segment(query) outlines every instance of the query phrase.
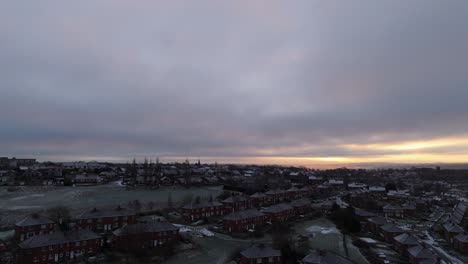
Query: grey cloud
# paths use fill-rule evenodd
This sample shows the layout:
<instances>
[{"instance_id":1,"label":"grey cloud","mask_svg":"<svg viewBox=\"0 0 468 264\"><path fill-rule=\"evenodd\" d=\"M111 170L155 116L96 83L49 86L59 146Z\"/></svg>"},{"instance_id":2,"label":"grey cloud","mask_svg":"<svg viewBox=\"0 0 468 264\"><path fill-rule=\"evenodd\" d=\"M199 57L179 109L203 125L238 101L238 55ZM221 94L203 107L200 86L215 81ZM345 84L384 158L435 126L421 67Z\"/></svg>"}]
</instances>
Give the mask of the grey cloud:
<instances>
[{"instance_id":1,"label":"grey cloud","mask_svg":"<svg viewBox=\"0 0 468 264\"><path fill-rule=\"evenodd\" d=\"M355 1L348 3L329 1L238 1L227 3L215 1L176 1L164 2L144 1L137 4L124 1L82 1L71 3L10 1L0 4L0 106L0 145L5 155L25 155L29 152L45 158L61 156L80 157L127 157L133 155L202 156L244 157L261 155L284 156L336 156L382 154L364 151L352 153L339 145L350 143L384 142L425 139L463 134L468 127L468 109L465 99L468 95L468 29L465 25L468 7L464 2L441 3L437 1Z\"/></svg>"}]
</instances>

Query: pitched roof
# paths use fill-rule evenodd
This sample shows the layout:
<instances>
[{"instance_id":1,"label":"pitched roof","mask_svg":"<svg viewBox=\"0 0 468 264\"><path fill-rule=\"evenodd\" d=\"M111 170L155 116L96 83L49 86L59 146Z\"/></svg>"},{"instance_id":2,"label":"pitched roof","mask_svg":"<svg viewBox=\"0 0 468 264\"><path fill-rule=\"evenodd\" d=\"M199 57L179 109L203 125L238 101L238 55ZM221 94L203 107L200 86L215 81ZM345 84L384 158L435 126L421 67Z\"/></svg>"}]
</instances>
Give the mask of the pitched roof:
<instances>
[{"instance_id":1,"label":"pitched roof","mask_svg":"<svg viewBox=\"0 0 468 264\"><path fill-rule=\"evenodd\" d=\"M127 225L113 232L114 235L118 236L122 236L134 234L149 233L153 233L167 231L174 231L179 230L179 228L168 222L160 222L152 221L154 222L146 223L141 223L129 225Z\"/></svg>"},{"instance_id":2,"label":"pitched roof","mask_svg":"<svg viewBox=\"0 0 468 264\"><path fill-rule=\"evenodd\" d=\"M272 247L265 245L254 245L240 252L241 255L245 257L250 259L253 258L260 258L277 257L281 257L281 251L279 250L273 249Z\"/></svg>"},{"instance_id":3,"label":"pitched roof","mask_svg":"<svg viewBox=\"0 0 468 264\"><path fill-rule=\"evenodd\" d=\"M380 192L384 192L386 191L385 187L377 186L370 186L369 189L369 191Z\"/></svg>"},{"instance_id":4,"label":"pitched roof","mask_svg":"<svg viewBox=\"0 0 468 264\"><path fill-rule=\"evenodd\" d=\"M71 231L65 233L61 232L54 232L56 233L34 236L26 240L19 244L19 247L26 249L29 248L34 248L52 245L55 245L67 243L88 240L101 238L99 235L89 230L77 230Z\"/></svg>"},{"instance_id":5,"label":"pitched roof","mask_svg":"<svg viewBox=\"0 0 468 264\"><path fill-rule=\"evenodd\" d=\"M38 215L30 215L16 223L15 225L18 226L32 226L37 225L51 224L55 223L51 220L45 217Z\"/></svg>"},{"instance_id":6,"label":"pitched roof","mask_svg":"<svg viewBox=\"0 0 468 264\"><path fill-rule=\"evenodd\" d=\"M310 206L311 204L311 203L308 199L302 198L304 199L300 199L292 201L289 205L293 207L299 207Z\"/></svg>"},{"instance_id":7,"label":"pitched roof","mask_svg":"<svg viewBox=\"0 0 468 264\"><path fill-rule=\"evenodd\" d=\"M408 245L419 245L419 242L417 238L412 235L411 235L407 233L404 233L402 234L395 237L394 236L394 240L395 240L401 244Z\"/></svg>"},{"instance_id":8,"label":"pitched roof","mask_svg":"<svg viewBox=\"0 0 468 264\"><path fill-rule=\"evenodd\" d=\"M247 198L243 196L231 196L221 202L226 203L230 203L243 202L247 201Z\"/></svg>"},{"instance_id":9,"label":"pitched roof","mask_svg":"<svg viewBox=\"0 0 468 264\"><path fill-rule=\"evenodd\" d=\"M460 242L467 243L468 243L468 234L459 234L455 236L454 239L455 239Z\"/></svg>"},{"instance_id":10,"label":"pitched roof","mask_svg":"<svg viewBox=\"0 0 468 264\"><path fill-rule=\"evenodd\" d=\"M242 211L234 212L228 215L223 218L225 220L240 220L247 219L251 218L264 216L265 215L261 212L255 209L249 209L251 210L246 210Z\"/></svg>"},{"instance_id":11,"label":"pitched roof","mask_svg":"<svg viewBox=\"0 0 468 264\"><path fill-rule=\"evenodd\" d=\"M382 208L384 211L389 210L403 210L403 207L399 205L391 204L391 203L386 205Z\"/></svg>"},{"instance_id":12,"label":"pitched roof","mask_svg":"<svg viewBox=\"0 0 468 264\"><path fill-rule=\"evenodd\" d=\"M398 232L402 233L405 231L399 227L395 225L390 223L391 224L388 224L381 226L381 229L386 232L393 233L398 233Z\"/></svg>"},{"instance_id":13,"label":"pitched roof","mask_svg":"<svg viewBox=\"0 0 468 264\"><path fill-rule=\"evenodd\" d=\"M95 208L91 210L88 210L82 213L75 217L77 219L91 219L95 218L112 217L127 216L131 216L136 215L136 212L132 210L128 209L120 208L114 209L108 210L110 209L97 209Z\"/></svg>"},{"instance_id":14,"label":"pitched roof","mask_svg":"<svg viewBox=\"0 0 468 264\"><path fill-rule=\"evenodd\" d=\"M265 194L260 192L259 192L257 192L249 197L254 198L264 198L268 196L266 195Z\"/></svg>"},{"instance_id":15,"label":"pitched roof","mask_svg":"<svg viewBox=\"0 0 468 264\"><path fill-rule=\"evenodd\" d=\"M463 228L462 228L456 224L450 221L449 221L443 225L444 230L451 233L462 233L464 232Z\"/></svg>"},{"instance_id":16,"label":"pitched roof","mask_svg":"<svg viewBox=\"0 0 468 264\"><path fill-rule=\"evenodd\" d=\"M350 263L341 257L330 253L326 251L314 250L302 260L302 263L307 264L345 264Z\"/></svg>"},{"instance_id":17,"label":"pitched roof","mask_svg":"<svg viewBox=\"0 0 468 264\"><path fill-rule=\"evenodd\" d=\"M264 209L263 212L266 213L277 213L285 211L292 210L293 208L293 207L289 205L284 203L279 203L281 204L276 204Z\"/></svg>"},{"instance_id":18,"label":"pitched roof","mask_svg":"<svg viewBox=\"0 0 468 264\"><path fill-rule=\"evenodd\" d=\"M412 257L420 259L436 259L436 256L430 251L421 245L417 245L408 249L408 252Z\"/></svg>"},{"instance_id":19,"label":"pitched roof","mask_svg":"<svg viewBox=\"0 0 468 264\"><path fill-rule=\"evenodd\" d=\"M264 194L269 195L274 195L278 194L283 193L282 191L278 190L270 190L268 191Z\"/></svg>"},{"instance_id":20,"label":"pitched roof","mask_svg":"<svg viewBox=\"0 0 468 264\"><path fill-rule=\"evenodd\" d=\"M364 217L371 217L375 216L375 214L366 210L358 208L354 208L354 211L357 216Z\"/></svg>"}]
</instances>

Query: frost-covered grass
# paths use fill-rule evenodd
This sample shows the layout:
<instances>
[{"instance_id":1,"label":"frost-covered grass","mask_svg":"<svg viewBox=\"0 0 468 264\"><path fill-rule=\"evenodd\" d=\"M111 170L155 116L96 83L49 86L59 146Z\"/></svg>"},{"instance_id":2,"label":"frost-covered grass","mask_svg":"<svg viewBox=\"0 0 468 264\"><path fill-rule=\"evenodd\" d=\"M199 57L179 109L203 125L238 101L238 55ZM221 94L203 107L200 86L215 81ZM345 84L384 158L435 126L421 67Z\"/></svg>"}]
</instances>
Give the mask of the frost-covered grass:
<instances>
[{"instance_id":1,"label":"frost-covered grass","mask_svg":"<svg viewBox=\"0 0 468 264\"><path fill-rule=\"evenodd\" d=\"M199 196L203 198L211 195L216 196L223 192L221 187L192 188L188 189L177 187L163 187L159 189L148 189L126 190L125 186L121 186L116 184L108 184L106 185L71 187L21 187L21 190L16 192L7 192L7 187L0 187L0 210L2 214L1 220L3 224L11 224L25 215L59 205L68 206L72 211L98 207L104 207L121 205L125 207L129 201L138 200L143 203L143 206L150 201L154 202L155 208L161 208L166 207L169 193L174 204L178 205L189 196Z\"/></svg>"}]
</instances>

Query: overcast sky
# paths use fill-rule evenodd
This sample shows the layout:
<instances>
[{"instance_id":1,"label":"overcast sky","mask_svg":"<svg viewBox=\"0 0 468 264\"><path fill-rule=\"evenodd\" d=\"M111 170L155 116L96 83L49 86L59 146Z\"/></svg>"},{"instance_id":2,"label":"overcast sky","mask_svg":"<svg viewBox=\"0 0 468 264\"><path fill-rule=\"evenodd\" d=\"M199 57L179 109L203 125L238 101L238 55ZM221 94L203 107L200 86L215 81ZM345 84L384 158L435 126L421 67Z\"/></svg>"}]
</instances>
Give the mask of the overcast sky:
<instances>
[{"instance_id":1,"label":"overcast sky","mask_svg":"<svg viewBox=\"0 0 468 264\"><path fill-rule=\"evenodd\" d=\"M399 163L452 162L468 162L468 1L399 0L395 1L311 1L253 1L153 1L94 0L84 1L14 1L0 1L0 154L4 156L35 157L41 160L128 160L134 157L196 158L237 162L309 165L391 162Z\"/></svg>"}]
</instances>

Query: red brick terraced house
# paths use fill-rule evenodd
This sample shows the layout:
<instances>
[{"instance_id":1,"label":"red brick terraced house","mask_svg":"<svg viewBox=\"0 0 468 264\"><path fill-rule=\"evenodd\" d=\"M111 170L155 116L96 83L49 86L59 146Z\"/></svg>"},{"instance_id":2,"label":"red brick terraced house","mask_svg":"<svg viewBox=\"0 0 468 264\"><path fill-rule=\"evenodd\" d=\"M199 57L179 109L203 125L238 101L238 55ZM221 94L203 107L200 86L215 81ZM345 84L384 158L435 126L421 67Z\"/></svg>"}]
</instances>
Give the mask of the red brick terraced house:
<instances>
[{"instance_id":1,"label":"red brick terraced house","mask_svg":"<svg viewBox=\"0 0 468 264\"><path fill-rule=\"evenodd\" d=\"M249 197L250 202L250 206L254 208L258 208L264 206L268 204L268 199L267 195L263 193L257 192Z\"/></svg>"},{"instance_id":2,"label":"red brick terraced house","mask_svg":"<svg viewBox=\"0 0 468 264\"><path fill-rule=\"evenodd\" d=\"M303 215L304 215L311 212L311 203L308 199L304 198L302 199L300 199L292 201L289 205L292 207L296 216Z\"/></svg>"},{"instance_id":3,"label":"red brick terraced house","mask_svg":"<svg viewBox=\"0 0 468 264\"><path fill-rule=\"evenodd\" d=\"M183 216L185 220L191 222L213 216L220 216L224 215L225 211L223 204L215 201L203 201L198 203L194 202L191 202L182 207L181 210Z\"/></svg>"},{"instance_id":4,"label":"red brick terraced house","mask_svg":"<svg viewBox=\"0 0 468 264\"><path fill-rule=\"evenodd\" d=\"M266 224L266 218L265 214L255 209L250 209L248 210L235 212L228 215L223 218L223 230L227 232L234 232L232 233L240 232L244 232L250 229L252 230L259 226Z\"/></svg>"},{"instance_id":5,"label":"red brick terraced house","mask_svg":"<svg viewBox=\"0 0 468 264\"><path fill-rule=\"evenodd\" d=\"M372 217L368 219L368 225L369 231L376 235L379 235L381 231L380 228L380 227L389 223L387 219L383 217L378 216L376 217Z\"/></svg>"},{"instance_id":6,"label":"red brick terraced house","mask_svg":"<svg viewBox=\"0 0 468 264\"><path fill-rule=\"evenodd\" d=\"M286 221L295 218L295 214L294 209L293 207L289 205L284 203L279 203L281 204L276 204L264 209L263 212L267 217L268 221Z\"/></svg>"},{"instance_id":7,"label":"red brick terraced house","mask_svg":"<svg viewBox=\"0 0 468 264\"><path fill-rule=\"evenodd\" d=\"M312 189L309 187L301 187L303 188L299 189L301 196L302 197L306 197L310 195L311 193L312 195Z\"/></svg>"},{"instance_id":8,"label":"red brick terraced house","mask_svg":"<svg viewBox=\"0 0 468 264\"><path fill-rule=\"evenodd\" d=\"M355 207L354 210L355 215L359 220L359 221L363 222L367 222L368 219L376 216L376 214L368 211L364 209L358 208Z\"/></svg>"},{"instance_id":9,"label":"red brick terraced house","mask_svg":"<svg viewBox=\"0 0 468 264\"><path fill-rule=\"evenodd\" d=\"M391 243L393 243L393 238L404 233L405 233L405 231L399 227L393 224L389 223L380 227L381 231L382 234L386 242Z\"/></svg>"},{"instance_id":10,"label":"red brick terraced house","mask_svg":"<svg viewBox=\"0 0 468 264\"><path fill-rule=\"evenodd\" d=\"M402 218L415 215L416 209L416 204L407 203L406 204L400 205L389 204L383 207L383 212L386 217L395 217Z\"/></svg>"},{"instance_id":11,"label":"red brick terraced house","mask_svg":"<svg viewBox=\"0 0 468 264\"><path fill-rule=\"evenodd\" d=\"M368 191L369 189L368 195L372 197L380 198L386 195L387 193L386 188L381 186L369 186Z\"/></svg>"},{"instance_id":12,"label":"red brick terraced house","mask_svg":"<svg viewBox=\"0 0 468 264\"><path fill-rule=\"evenodd\" d=\"M94 175L94 174L92 175L75 175L72 180L73 184L78 185L96 185L101 183L102 182L102 178L98 175Z\"/></svg>"},{"instance_id":13,"label":"red brick terraced house","mask_svg":"<svg viewBox=\"0 0 468 264\"><path fill-rule=\"evenodd\" d=\"M455 207L451 214L450 215L450 220L460 226L467 226L468 224L468 202L464 202L460 201Z\"/></svg>"},{"instance_id":14,"label":"red brick terraced house","mask_svg":"<svg viewBox=\"0 0 468 264\"><path fill-rule=\"evenodd\" d=\"M270 190L265 193L268 197L270 204L273 204L278 203L284 201L286 197L286 193L288 193L284 190Z\"/></svg>"},{"instance_id":15,"label":"red brick terraced house","mask_svg":"<svg viewBox=\"0 0 468 264\"><path fill-rule=\"evenodd\" d=\"M14 241L21 242L25 240L34 236L53 233L56 228L56 224L51 220L45 217L35 214L27 217L20 221L15 224L15 228Z\"/></svg>"},{"instance_id":16,"label":"red brick terraced house","mask_svg":"<svg viewBox=\"0 0 468 264\"><path fill-rule=\"evenodd\" d=\"M401 205L387 204L382 209L385 216L386 217L394 217L401 218L405 217L404 210Z\"/></svg>"},{"instance_id":17,"label":"red brick terraced house","mask_svg":"<svg viewBox=\"0 0 468 264\"><path fill-rule=\"evenodd\" d=\"M421 245L417 245L408 249L408 252L411 264L419 264L434 263L438 263L438 257L435 255L428 249Z\"/></svg>"},{"instance_id":18,"label":"red brick terraced house","mask_svg":"<svg viewBox=\"0 0 468 264\"><path fill-rule=\"evenodd\" d=\"M89 230L75 230L64 233L59 231L55 233L31 237L18 245L19 249L17 258L19 263L24 264L35 264L64 263L79 258L85 258L95 256L100 251L102 240L99 235Z\"/></svg>"},{"instance_id":19,"label":"red brick terraced house","mask_svg":"<svg viewBox=\"0 0 468 264\"><path fill-rule=\"evenodd\" d=\"M449 220L443 226L444 235L445 239L448 243L453 244L454 240L452 239L459 234L465 233L463 232L465 231L461 227L454 223Z\"/></svg>"},{"instance_id":20,"label":"red brick terraced house","mask_svg":"<svg viewBox=\"0 0 468 264\"><path fill-rule=\"evenodd\" d=\"M136 223L136 215L135 211L118 207L115 209L93 209L82 213L75 218L75 229L88 229L97 232L109 232L111 231L129 224L133 224Z\"/></svg>"},{"instance_id":21,"label":"red brick terraced house","mask_svg":"<svg viewBox=\"0 0 468 264\"><path fill-rule=\"evenodd\" d=\"M356 217L357 217L360 222L361 228L363 230L369 230L368 223L368 219L377 215L373 213L363 209L358 208L354 208L354 212Z\"/></svg>"},{"instance_id":22,"label":"red brick terraced house","mask_svg":"<svg viewBox=\"0 0 468 264\"><path fill-rule=\"evenodd\" d=\"M455 249L456 249L463 254L468 255L468 234L462 233L464 234L459 234L453 238L453 245Z\"/></svg>"},{"instance_id":23,"label":"red brick terraced house","mask_svg":"<svg viewBox=\"0 0 468 264\"><path fill-rule=\"evenodd\" d=\"M125 226L113 232L112 244L115 249L126 252L137 252L157 248L169 242L174 242L179 240L179 228L168 222L152 222L148 223L139 223Z\"/></svg>"},{"instance_id":24,"label":"red brick terraced house","mask_svg":"<svg viewBox=\"0 0 468 264\"><path fill-rule=\"evenodd\" d=\"M248 248L240 252L241 257L240 264L278 264L282 263L282 255L280 250L273 249L271 246L261 244L259 245L255 245Z\"/></svg>"},{"instance_id":25,"label":"red brick terraced house","mask_svg":"<svg viewBox=\"0 0 468 264\"><path fill-rule=\"evenodd\" d=\"M247 197L241 196L232 196L222 201L223 206L224 204L225 211L226 213L230 213L232 212L245 210L249 208L249 200Z\"/></svg>"},{"instance_id":26,"label":"red brick terraced house","mask_svg":"<svg viewBox=\"0 0 468 264\"><path fill-rule=\"evenodd\" d=\"M410 248L416 246L420 244L417 238L407 233L404 233L395 237L394 238L394 245L397 252L401 255L407 257L409 257L408 250Z\"/></svg>"},{"instance_id":27,"label":"red brick terraced house","mask_svg":"<svg viewBox=\"0 0 468 264\"><path fill-rule=\"evenodd\" d=\"M296 187L292 187L287 190L285 195L287 200L293 200L301 198L301 190Z\"/></svg>"}]
</instances>

